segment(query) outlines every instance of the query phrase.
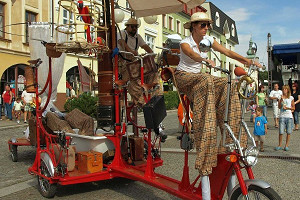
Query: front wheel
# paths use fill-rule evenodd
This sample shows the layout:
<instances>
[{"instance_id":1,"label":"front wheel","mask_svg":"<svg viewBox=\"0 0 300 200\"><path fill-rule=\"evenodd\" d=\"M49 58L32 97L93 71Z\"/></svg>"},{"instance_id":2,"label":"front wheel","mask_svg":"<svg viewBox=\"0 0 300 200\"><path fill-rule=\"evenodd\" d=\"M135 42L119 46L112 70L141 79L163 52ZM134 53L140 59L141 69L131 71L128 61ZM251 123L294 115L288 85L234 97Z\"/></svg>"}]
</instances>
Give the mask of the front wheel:
<instances>
[{"instance_id":1,"label":"front wheel","mask_svg":"<svg viewBox=\"0 0 300 200\"><path fill-rule=\"evenodd\" d=\"M271 188L262 188L258 186L254 185L250 185L248 188L248 194L249 200L281 200L281 197ZM247 199L242 193L241 188L239 188L235 190L231 196L230 200L242 200Z\"/></svg>"},{"instance_id":2,"label":"front wheel","mask_svg":"<svg viewBox=\"0 0 300 200\"><path fill-rule=\"evenodd\" d=\"M17 146L15 145L11 145L11 158L13 162L17 162L18 160Z\"/></svg>"},{"instance_id":3,"label":"front wheel","mask_svg":"<svg viewBox=\"0 0 300 200\"><path fill-rule=\"evenodd\" d=\"M52 184L46 179L42 177L38 176L37 175L38 181L38 189L42 196L46 197L47 198L53 198L55 196L57 189L57 184ZM50 173L44 161L41 161L41 174L47 177L51 177Z\"/></svg>"}]
</instances>

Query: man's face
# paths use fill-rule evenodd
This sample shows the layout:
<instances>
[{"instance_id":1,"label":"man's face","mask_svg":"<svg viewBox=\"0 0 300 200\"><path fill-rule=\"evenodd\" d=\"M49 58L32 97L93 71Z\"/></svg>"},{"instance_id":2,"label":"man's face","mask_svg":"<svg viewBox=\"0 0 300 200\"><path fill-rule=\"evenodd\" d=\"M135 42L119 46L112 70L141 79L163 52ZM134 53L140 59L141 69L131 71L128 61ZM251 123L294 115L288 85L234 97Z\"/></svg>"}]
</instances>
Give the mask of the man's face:
<instances>
[{"instance_id":1,"label":"man's face","mask_svg":"<svg viewBox=\"0 0 300 200\"><path fill-rule=\"evenodd\" d=\"M126 28L126 30L128 33L129 34L132 36L133 36L137 33L138 25L128 25Z\"/></svg>"},{"instance_id":2,"label":"man's face","mask_svg":"<svg viewBox=\"0 0 300 200\"><path fill-rule=\"evenodd\" d=\"M276 90L276 92L279 88L278 84L275 84L274 86L274 90Z\"/></svg>"}]
</instances>

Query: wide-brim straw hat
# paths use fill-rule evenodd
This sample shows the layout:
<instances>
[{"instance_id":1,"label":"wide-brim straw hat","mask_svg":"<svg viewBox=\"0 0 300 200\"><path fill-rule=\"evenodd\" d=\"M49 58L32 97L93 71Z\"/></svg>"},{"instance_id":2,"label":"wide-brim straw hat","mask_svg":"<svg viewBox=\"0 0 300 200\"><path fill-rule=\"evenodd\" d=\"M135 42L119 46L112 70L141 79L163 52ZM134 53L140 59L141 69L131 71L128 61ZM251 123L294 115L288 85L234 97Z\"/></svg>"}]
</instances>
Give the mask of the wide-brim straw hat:
<instances>
[{"instance_id":1,"label":"wide-brim straw hat","mask_svg":"<svg viewBox=\"0 0 300 200\"><path fill-rule=\"evenodd\" d=\"M191 17L190 21L189 21L184 24L184 28L186 29L190 29L192 22L203 21L213 22L212 21L210 17L209 17L207 13L203 12L197 12L195 13L191 16Z\"/></svg>"},{"instance_id":2,"label":"wide-brim straw hat","mask_svg":"<svg viewBox=\"0 0 300 200\"><path fill-rule=\"evenodd\" d=\"M139 25L137 20L133 18L129 18L127 22L126 21L125 26L132 25Z\"/></svg>"}]
</instances>

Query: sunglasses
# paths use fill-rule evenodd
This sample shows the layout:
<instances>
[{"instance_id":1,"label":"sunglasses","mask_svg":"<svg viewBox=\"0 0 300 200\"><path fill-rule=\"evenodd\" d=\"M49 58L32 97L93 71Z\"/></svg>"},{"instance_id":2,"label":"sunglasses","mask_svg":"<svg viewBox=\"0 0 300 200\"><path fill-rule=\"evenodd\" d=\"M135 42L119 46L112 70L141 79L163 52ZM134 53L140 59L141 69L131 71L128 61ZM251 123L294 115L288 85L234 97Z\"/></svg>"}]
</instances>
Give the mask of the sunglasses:
<instances>
[{"instance_id":1,"label":"sunglasses","mask_svg":"<svg viewBox=\"0 0 300 200\"><path fill-rule=\"evenodd\" d=\"M211 24L210 22L205 23L207 22L202 23L200 24L201 28L205 28L207 26L209 28Z\"/></svg>"},{"instance_id":2,"label":"sunglasses","mask_svg":"<svg viewBox=\"0 0 300 200\"><path fill-rule=\"evenodd\" d=\"M136 25L130 25L132 29L135 28L137 29L139 27Z\"/></svg>"}]
</instances>

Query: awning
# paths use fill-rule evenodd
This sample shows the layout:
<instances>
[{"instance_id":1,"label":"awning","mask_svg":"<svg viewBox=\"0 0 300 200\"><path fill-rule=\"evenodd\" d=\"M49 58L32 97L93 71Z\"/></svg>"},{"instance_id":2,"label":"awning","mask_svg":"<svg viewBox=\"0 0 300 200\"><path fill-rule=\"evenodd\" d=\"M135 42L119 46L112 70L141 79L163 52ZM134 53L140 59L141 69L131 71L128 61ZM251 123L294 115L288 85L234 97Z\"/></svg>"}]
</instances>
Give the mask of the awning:
<instances>
[{"instance_id":1,"label":"awning","mask_svg":"<svg viewBox=\"0 0 300 200\"><path fill-rule=\"evenodd\" d=\"M273 54L281 54L296 53L300 53L300 43L292 43L290 44L282 44L274 45L273 48Z\"/></svg>"},{"instance_id":2,"label":"awning","mask_svg":"<svg viewBox=\"0 0 300 200\"><path fill-rule=\"evenodd\" d=\"M284 65L296 64L300 64L300 43L293 43L289 44L283 44L273 45L273 51L272 49L273 56L278 62L283 64Z\"/></svg>"},{"instance_id":3,"label":"awning","mask_svg":"<svg viewBox=\"0 0 300 200\"><path fill-rule=\"evenodd\" d=\"M131 7L135 12L136 17L141 17L155 15L174 13L182 11L184 7L183 7L185 3L187 5L188 9L191 9L202 4L205 0L128 0L129 3Z\"/></svg>"}]
</instances>

